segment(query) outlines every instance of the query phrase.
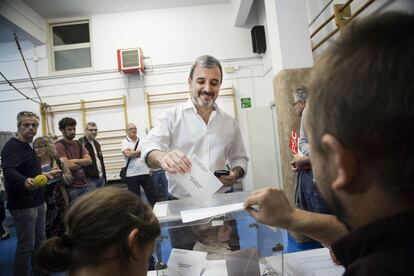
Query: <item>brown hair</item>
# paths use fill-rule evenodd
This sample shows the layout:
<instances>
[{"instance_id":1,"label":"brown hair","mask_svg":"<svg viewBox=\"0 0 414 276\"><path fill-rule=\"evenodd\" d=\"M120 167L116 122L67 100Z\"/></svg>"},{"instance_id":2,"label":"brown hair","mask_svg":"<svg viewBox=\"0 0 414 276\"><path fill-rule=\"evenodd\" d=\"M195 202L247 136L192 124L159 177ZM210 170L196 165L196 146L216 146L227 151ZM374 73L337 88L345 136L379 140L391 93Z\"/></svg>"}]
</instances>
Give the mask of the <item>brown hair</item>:
<instances>
[{"instance_id":1,"label":"brown hair","mask_svg":"<svg viewBox=\"0 0 414 276\"><path fill-rule=\"evenodd\" d=\"M66 216L66 235L49 239L42 245L37 254L37 261L39 268L47 272L73 271L86 265L99 265L109 261L101 256L110 248L114 248L116 253L114 258L119 259L120 265L134 257L128 245L128 236L133 229L139 229L138 246L141 248L158 237L160 233L160 225L150 206L144 203L134 194L125 189L110 187L106 187L91 192L78 199L70 208Z\"/></svg>"},{"instance_id":2,"label":"brown hair","mask_svg":"<svg viewBox=\"0 0 414 276\"><path fill-rule=\"evenodd\" d=\"M332 134L347 148L355 153L363 169L371 172L383 189L412 199L414 191L414 155L412 151L414 147L414 129L412 125L414 118L414 64L414 15L394 12L373 16L369 16L348 25L334 44L315 65L310 80L306 119L313 146L323 156L327 153L321 141L324 134Z\"/></svg>"}]
</instances>

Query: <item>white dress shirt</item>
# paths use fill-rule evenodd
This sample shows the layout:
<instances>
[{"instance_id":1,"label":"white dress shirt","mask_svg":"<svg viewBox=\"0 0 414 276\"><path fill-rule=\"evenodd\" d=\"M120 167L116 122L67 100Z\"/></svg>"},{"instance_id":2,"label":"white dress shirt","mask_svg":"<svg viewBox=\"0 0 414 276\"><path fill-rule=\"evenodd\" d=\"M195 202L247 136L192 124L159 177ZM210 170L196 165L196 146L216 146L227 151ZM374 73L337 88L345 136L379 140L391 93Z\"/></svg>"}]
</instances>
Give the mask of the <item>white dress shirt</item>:
<instances>
[{"instance_id":1,"label":"white dress shirt","mask_svg":"<svg viewBox=\"0 0 414 276\"><path fill-rule=\"evenodd\" d=\"M189 157L194 154L209 168L211 172L222 169L226 169L227 163L232 168L239 165L247 174L247 163L249 159L246 154L239 127L236 121L229 115L224 112L215 104L214 109L210 116L208 123L206 124L198 113L190 98L188 101L164 112L160 115L155 126L150 132L147 137L143 155L144 160L149 152L156 149L167 152L177 149L183 152ZM175 197L180 198L190 196L187 192L166 173L169 187L169 193Z\"/></svg>"},{"instance_id":2,"label":"white dress shirt","mask_svg":"<svg viewBox=\"0 0 414 276\"><path fill-rule=\"evenodd\" d=\"M143 175L149 174L149 169L147 165L145 163L141 157L133 158L132 158L128 166L126 173L126 177L130 177L134 176ZM131 139L127 137L122 141L121 146L121 152L129 148L132 152L134 150L136 142L135 142ZM140 139L137 149L142 151L142 145L144 144L144 140ZM129 159L126 157L124 157L125 163L125 167Z\"/></svg>"}]
</instances>

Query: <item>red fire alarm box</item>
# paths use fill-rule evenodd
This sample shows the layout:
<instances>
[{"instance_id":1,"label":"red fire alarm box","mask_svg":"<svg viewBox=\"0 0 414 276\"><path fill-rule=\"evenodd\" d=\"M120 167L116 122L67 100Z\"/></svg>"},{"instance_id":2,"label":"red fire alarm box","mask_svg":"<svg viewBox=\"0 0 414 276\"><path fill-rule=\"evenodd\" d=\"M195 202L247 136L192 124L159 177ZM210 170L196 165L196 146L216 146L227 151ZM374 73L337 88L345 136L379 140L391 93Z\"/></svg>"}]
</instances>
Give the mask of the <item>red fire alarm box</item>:
<instances>
[{"instance_id":1,"label":"red fire alarm box","mask_svg":"<svg viewBox=\"0 0 414 276\"><path fill-rule=\"evenodd\" d=\"M144 68L143 57L141 48L131 48L129 49L121 49L117 50L118 67L118 71L121 72L128 74L129 73L136 73L143 72Z\"/></svg>"}]
</instances>

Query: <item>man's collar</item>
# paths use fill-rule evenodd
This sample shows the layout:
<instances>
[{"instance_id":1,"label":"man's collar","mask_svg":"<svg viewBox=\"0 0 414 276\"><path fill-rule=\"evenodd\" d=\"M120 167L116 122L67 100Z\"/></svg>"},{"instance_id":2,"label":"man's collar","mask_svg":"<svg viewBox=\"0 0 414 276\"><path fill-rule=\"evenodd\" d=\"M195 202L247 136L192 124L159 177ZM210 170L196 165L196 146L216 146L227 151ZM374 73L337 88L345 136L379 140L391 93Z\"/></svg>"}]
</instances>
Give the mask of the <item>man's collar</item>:
<instances>
[{"instance_id":1,"label":"man's collar","mask_svg":"<svg viewBox=\"0 0 414 276\"><path fill-rule=\"evenodd\" d=\"M192 101L190 97L183 105L183 108L184 110L193 108L196 113L197 113L197 109L195 105ZM221 110L218 106L217 103L214 103L213 107L213 111L221 112Z\"/></svg>"},{"instance_id":2,"label":"man's collar","mask_svg":"<svg viewBox=\"0 0 414 276\"><path fill-rule=\"evenodd\" d=\"M132 142L130 141L134 142L138 140L138 136L137 136L135 141L127 135L126 138L128 142Z\"/></svg>"},{"instance_id":3,"label":"man's collar","mask_svg":"<svg viewBox=\"0 0 414 276\"><path fill-rule=\"evenodd\" d=\"M84 138L85 140L91 143L95 142L94 141L94 139L90 140L85 134Z\"/></svg>"}]
</instances>

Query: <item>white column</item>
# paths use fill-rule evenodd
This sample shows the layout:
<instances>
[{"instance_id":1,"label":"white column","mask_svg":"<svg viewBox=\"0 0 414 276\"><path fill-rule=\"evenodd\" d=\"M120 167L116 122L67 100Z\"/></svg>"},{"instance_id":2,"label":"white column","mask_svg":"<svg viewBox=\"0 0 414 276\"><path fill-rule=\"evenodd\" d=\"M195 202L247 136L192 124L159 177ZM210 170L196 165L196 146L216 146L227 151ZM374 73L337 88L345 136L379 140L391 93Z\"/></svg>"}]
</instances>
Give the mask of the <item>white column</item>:
<instances>
[{"instance_id":1,"label":"white column","mask_svg":"<svg viewBox=\"0 0 414 276\"><path fill-rule=\"evenodd\" d=\"M306 5L304 0L265 0L266 17L269 37L269 43L268 48L271 48L273 76L283 69L310 67L313 65L313 60L310 37L308 27Z\"/></svg>"}]
</instances>

